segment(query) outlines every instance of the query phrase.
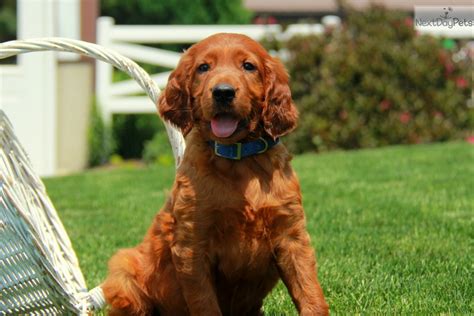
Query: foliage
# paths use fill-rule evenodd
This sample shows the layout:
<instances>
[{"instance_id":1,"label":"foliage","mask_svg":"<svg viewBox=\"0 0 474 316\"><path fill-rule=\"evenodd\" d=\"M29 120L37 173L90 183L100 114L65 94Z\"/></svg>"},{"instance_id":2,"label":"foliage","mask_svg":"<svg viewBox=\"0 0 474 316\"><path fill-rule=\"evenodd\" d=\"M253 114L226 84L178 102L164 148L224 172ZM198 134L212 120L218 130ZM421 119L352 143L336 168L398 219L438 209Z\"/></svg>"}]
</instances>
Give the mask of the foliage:
<instances>
[{"instance_id":1,"label":"foliage","mask_svg":"<svg viewBox=\"0 0 474 316\"><path fill-rule=\"evenodd\" d=\"M143 159L147 164L153 163L165 166L173 165L174 159L167 133L163 130L155 134L152 140L145 142L145 145L143 153Z\"/></svg>"},{"instance_id":2,"label":"foliage","mask_svg":"<svg viewBox=\"0 0 474 316\"><path fill-rule=\"evenodd\" d=\"M89 162L89 166L94 166L101 165L108 162L110 156L113 151L114 147L114 142L111 136L110 128L107 127L104 122L98 106L95 99L92 103L90 115L90 121L88 131Z\"/></svg>"},{"instance_id":3,"label":"foliage","mask_svg":"<svg viewBox=\"0 0 474 316\"><path fill-rule=\"evenodd\" d=\"M211 1L203 0L173 0L167 1L145 0L126 1L116 0L101 0L101 14L114 17L117 24L244 24L249 23L252 14L242 6L241 0L215 0Z\"/></svg>"},{"instance_id":4,"label":"foliage","mask_svg":"<svg viewBox=\"0 0 474 316\"><path fill-rule=\"evenodd\" d=\"M116 153L126 159L135 158L141 158L144 147L144 143L152 138L155 133L160 130L161 121L155 114L140 114L128 115L120 114L118 115L114 115L113 122L113 136L117 143L116 149Z\"/></svg>"},{"instance_id":5,"label":"foliage","mask_svg":"<svg viewBox=\"0 0 474 316\"><path fill-rule=\"evenodd\" d=\"M412 18L402 13L375 6L363 12L348 10L345 24L338 30L331 30L322 36L298 37L286 43L277 43L289 51L288 69L291 77L293 95L300 112L299 127L286 141L294 152L317 151L339 148L346 149L404 143L419 143L452 139L460 136L473 126L474 121L469 121L467 102L472 84L470 60L456 64L452 58L454 52L443 48L442 40L428 36L420 36L414 31Z\"/></svg>"},{"instance_id":6,"label":"foliage","mask_svg":"<svg viewBox=\"0 0 474 316\"><path fill-rule=\"evenodd\" d=\"M17 29L16 20L16 0L3 0L0 3L0 43L16 39L16 33ZM14 63L17 57L11 57L4 59L0 59L0 64L7 64Z\"/></svg>"},{"instance_id":7,"label":"foliage","mask_svg":"<svg viewBox=\"0 0 474 316\"><path fill-rule=\"evenodd\" d=\"M0 4L0 42L2 42L15 39L16 37L16 0L3 0Z\"/></svg>"},{"instance_id":8,"label":"foliage","mask_svg":"<svg viewBox=\"0 0 474 316\"><path fill-rule=\"evenodd\" d=\"M465 143L446 143L442 144L386 147L379 149L302 155L294 157L293 164L300 179L308 229L317 253L320 282L334 314L399 315L451 314L464 315L473 314L472 295L474 288L472 273L472 212L474 205L472 196L473 178L473 145ZM76 251L89 288L99 285L105 279L108 260L118 249L132 247L141 242L155 215L164 203L174 178L174 167L149 167L94 170L71 176L45 179L47 190L68 232ZM297 315L285 287L279 285L265 301L265 315Z\"/></svg>"}]
</instances>

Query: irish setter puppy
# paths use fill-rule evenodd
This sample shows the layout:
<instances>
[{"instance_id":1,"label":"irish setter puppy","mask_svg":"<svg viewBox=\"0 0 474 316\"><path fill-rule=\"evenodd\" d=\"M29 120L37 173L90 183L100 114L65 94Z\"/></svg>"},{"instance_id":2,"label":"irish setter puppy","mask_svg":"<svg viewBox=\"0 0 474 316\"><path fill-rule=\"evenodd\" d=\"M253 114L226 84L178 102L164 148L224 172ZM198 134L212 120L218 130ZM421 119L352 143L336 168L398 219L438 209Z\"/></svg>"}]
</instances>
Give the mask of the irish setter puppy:
<instances>
[{"instance_id":1,"label":"irish setter puppy","mask_svg":"<svg viewBox=\"0 0 474 316\"><path fill-rule=\"evenodd\" d=\"M109 275L102 287L110 307L109 315L262 315L262 302L281 277L301 315L327 315L329 310L317 278L315 255L306 228L299 183L290 165L291 156L277 138L293 130L297 121L297 114L288 85L288 76L281 62L271 57L260 44L246 36L235 34L216 34L198 43L184 53L177 68L171 75L159 102L159 111L162 116L179 127L186 137L187 148L177 172L171 194L163 208L156 216L142 243L134 248L121 250L109 261Z\"/></svg>"}]
</instances>

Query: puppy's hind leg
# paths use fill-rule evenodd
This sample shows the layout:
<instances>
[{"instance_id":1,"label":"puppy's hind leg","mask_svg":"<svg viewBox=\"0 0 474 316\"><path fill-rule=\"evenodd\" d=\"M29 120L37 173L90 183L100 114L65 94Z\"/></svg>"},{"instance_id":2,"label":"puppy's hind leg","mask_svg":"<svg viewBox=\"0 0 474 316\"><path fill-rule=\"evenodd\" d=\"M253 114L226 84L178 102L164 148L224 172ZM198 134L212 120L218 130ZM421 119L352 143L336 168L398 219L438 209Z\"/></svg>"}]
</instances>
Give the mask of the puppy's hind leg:
<instances>
[{"instance_id":1,"label":"puppy's hind leg","mask_svg":"<svg viewBox=\"0 0 474 316\"><path fill-rule=\"evenodd\" d=\"M148 315L152 314L153 307L148 296L145 291L143 284L143 270L141 266L143 261L143 255L135 248L130 249L124 249L117 252L109 261L109 274L102 286L105 298L110 307L109 311L109 315Z\"/></svg>"}]
</instances>

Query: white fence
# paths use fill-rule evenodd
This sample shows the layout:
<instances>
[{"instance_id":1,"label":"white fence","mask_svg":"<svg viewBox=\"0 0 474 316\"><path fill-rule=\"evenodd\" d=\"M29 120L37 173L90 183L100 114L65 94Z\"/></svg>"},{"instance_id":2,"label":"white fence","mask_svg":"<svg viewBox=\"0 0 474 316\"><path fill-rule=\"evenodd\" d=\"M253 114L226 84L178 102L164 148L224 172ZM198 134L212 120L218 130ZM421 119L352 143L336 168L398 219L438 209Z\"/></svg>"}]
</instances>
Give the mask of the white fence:
<instances>
[{"instance_id":1,"label":"white fence","mask_svg":"<svg viewBox=\"0 0 474 316\"><path fill-rule=\"evenodd\" d=\"M190 44L195 43L215 33L223 32L244 34L257 40L261 40L267 36L275 36L287 38L295 34L320 34L325 30L322 24L305 25L301 24L290 25L283 33L281 25L139 25L115 25L113 19L109 17L99 17L97 28L97 44L113 49L126 56L138 62L142 62L172 69L177 66L181 53L145 46L141 44ZM143 91L134 80L114 82L112 78L113 70L111 65L98 61L96 69L96 90L98 101L101 107L104 119L109 122L113 113L152 113L156 112L155 106L148 98L134 95ZM171 71L166 71L152 75L152 77L162 89L165 86ZM335 23L329 19L327 24Z\"/></svg>"}]
</instances>

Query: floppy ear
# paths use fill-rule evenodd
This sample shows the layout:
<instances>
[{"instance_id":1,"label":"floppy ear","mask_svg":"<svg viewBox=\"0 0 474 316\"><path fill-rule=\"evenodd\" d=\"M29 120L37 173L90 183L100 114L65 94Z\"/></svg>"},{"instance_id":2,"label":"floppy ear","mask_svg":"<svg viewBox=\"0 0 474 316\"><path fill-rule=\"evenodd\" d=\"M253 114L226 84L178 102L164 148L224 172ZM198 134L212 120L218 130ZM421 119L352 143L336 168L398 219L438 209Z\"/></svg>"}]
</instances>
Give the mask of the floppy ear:
<instances>
[{"instance_id":1,"label":"floppy ear","mask_svg":"<svg viewBox=\"0 0 474 316\"><path fill-rule=\"evenodd\" d=\"M270 56L265 63L265 101L262 116L265 131L274 138L287 134L296 127L298 116L298 112L293 102L290 89L288 84L289 78L287 73L282 63L278 60Z\"/></svg>"},{"instance_id":2,"label":"floppy ear","mask_svg":"<svg viewBox=\"0 0 474 316\"><path fill-rule=\"evenodd\" d=\"M159 97L158 106L160 115L165 119L169 121L181 129L181 130L185 137L193 127L193 122L190 93L190 83L192 63L192 59L189 53L185 53L182 57L176 69L171 73L166 87Z\"/></svg>"}]
</instances>

